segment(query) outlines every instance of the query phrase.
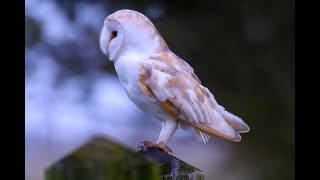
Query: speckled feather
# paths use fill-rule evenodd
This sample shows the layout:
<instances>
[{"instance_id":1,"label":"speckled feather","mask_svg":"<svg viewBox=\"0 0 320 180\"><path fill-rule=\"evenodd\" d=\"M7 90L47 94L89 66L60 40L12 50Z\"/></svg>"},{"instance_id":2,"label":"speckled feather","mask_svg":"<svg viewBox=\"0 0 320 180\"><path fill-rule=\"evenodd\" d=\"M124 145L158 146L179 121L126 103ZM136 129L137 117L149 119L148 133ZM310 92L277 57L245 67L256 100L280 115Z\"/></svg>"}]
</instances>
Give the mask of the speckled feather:
<instances>
[{"instance_id":1,"label":"speckled feather","mask_svg":"<svg viewBox=\"0 0 320 180\"><path fill-rule=\"evenodd\" d=\"M211 93L206 87L202 86L200 80L195 74L193 68L187 63L171 52L167 52L156 56L150 57L150 60L140 64L141 75L140 82L141 91L154 100L158 100L163 107L165 111L167 111L173 116L181 121L185 122L192 126L196 129L199 138L205 142L209 140L208 134L216 135L233 141L240 141L241 138L237 131L246 131L248 127L241 121L241 119L231 114L218 104ZM229 121L235 121L234 128ZM223 117L229 117L228 119Z\"/></svg>"}]
</instances>

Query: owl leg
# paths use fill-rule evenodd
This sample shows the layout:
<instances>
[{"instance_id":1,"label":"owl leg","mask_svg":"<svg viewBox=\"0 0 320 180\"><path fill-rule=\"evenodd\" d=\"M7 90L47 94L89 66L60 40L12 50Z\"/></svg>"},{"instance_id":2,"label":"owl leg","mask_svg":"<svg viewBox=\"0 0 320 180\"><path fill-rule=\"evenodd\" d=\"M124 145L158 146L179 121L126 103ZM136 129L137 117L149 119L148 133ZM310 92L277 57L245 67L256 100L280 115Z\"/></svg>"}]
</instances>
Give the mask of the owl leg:
<instances>
[{"instance_id":1,"label":"owl leg","mask_svg":"<svg viewBox=\"0 0 320 180\"><path fill-rule=\"evenodd\" d=\"M171 152L172 154L172 150L168 147L166 145L172 136L173 134L176 130L178 126L178 124L176 120L167 120L162 123L162 128L161 132L159 136L159 138L156 144L153 143L148 141L143 141L144 146L149 147L156 147L162 150L166 153Z\"/></svg>"},{"instance_id":2,"label":"owl leg","mask_svg":"<svg viewBox=\"0 0 320 180\"><path fill-rule=\"evenodd\" d=\"M159 138L157 142L157 144L163 144L165 146L169 141L172 136L176 130L178 126L178 122L177 121L173 119L171 119L164 121L165 125L163 126L162 127L162 128Z\"/></svg>"},{"instance_id":3,"label":"owl leg","mask_svg":"<svg viewBox=\"0 0 320 180\"><path fill-rule=\"evenodd\" d=\"M163 121L161 124L162 128L160 133L159 138L160 139L162 135L166 125L166 121Z\"/></svg>"}]
</instances>

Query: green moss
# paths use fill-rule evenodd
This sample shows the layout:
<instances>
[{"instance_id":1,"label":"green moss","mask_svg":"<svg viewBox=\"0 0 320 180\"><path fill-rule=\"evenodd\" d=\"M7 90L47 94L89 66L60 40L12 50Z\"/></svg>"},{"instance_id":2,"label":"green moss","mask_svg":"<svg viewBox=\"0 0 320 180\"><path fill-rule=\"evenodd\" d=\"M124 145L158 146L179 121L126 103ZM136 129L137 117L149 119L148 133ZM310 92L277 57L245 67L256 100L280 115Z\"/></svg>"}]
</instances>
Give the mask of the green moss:
<instances>
[{"instance_id":1,"label":"green moss","mask_svg":"<svg viewBox=\"0 0 320 180\"><path fill-rule=\"evenodd\" d=\"M104 138L99 137L94 139L85 145L50 167L46 172L46 180L92 180L90 179L98 180L115 180L113 179L122 180L158 180L161 176L159 167L156 163L149 160L144 156L119 145Z\"/></svg>"}]
</instances>

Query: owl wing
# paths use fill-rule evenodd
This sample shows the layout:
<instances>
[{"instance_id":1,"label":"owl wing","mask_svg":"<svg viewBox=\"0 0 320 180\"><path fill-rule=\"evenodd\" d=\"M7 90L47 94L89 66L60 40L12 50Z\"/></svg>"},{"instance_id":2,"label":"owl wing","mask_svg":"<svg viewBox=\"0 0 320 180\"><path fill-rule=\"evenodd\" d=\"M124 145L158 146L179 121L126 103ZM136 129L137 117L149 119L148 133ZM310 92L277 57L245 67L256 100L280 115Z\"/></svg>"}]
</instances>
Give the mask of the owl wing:
<instances>
[{"instance_id":1,"label":"owl wing","mask_svg":"<svg viewBox=\"0 0 320 180\"><path fill-rule=\"evenodd\" d=\"M217 103L213 96L207 88L201 85L199 78L193 73L193 69L188 68L188 66L183 67L183 63L177 67L177 62L173 65L168 62L152 60L145 63L141 64L141 74L139 78L139 86L141 90L150 100L155 102L158 101L166 111L174 117L194 127L197 133L204 142L208 141L209 137L207 134L215 135L232 141L239 142L242 138L237 132L245 132L248 128L246 124L239 118L224 110L224 108Z\"/></svg>"}]
</instances>

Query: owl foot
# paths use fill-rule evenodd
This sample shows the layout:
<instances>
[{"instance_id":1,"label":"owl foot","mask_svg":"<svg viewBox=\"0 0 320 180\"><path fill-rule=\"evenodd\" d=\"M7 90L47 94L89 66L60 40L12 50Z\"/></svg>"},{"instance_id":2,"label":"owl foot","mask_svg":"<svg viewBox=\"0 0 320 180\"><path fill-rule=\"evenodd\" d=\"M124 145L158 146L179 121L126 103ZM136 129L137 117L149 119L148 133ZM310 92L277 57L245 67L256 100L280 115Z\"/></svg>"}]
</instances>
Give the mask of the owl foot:
<instances>
[{"instance_id":1,"label":"owl foot","mask_svg":"<svg viewBox=\"0 0 320 180\"><path fill-rule=\"evenodd\" d=\"M162 142L161 142L157 144L155 144L151 142L147 141L144 141L138 144L139 146L141 143L146 147L154 148L155 147L159 149L160 149L166 153L170 153L168 152L172 153L172 151L169 147L165 146L166 145ZM140 146L138 147L142 148L144 147Z\"/></svg>"}]
</instances>

